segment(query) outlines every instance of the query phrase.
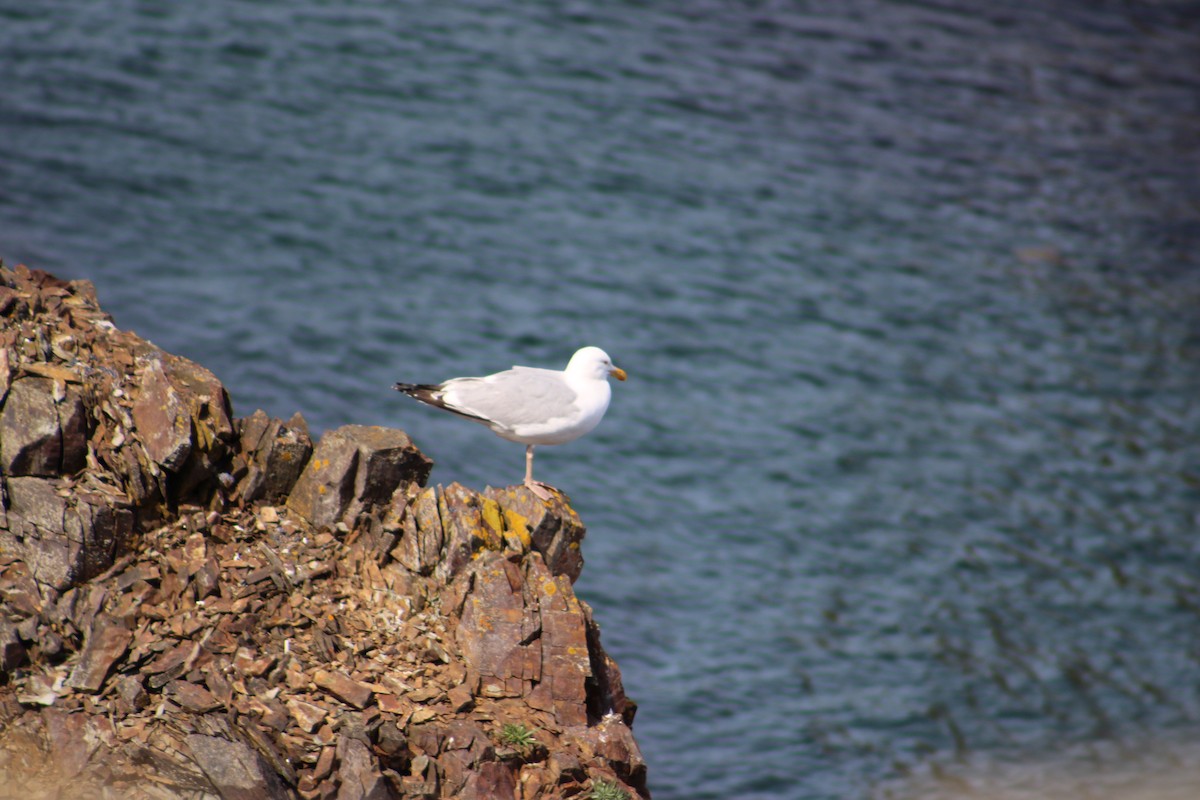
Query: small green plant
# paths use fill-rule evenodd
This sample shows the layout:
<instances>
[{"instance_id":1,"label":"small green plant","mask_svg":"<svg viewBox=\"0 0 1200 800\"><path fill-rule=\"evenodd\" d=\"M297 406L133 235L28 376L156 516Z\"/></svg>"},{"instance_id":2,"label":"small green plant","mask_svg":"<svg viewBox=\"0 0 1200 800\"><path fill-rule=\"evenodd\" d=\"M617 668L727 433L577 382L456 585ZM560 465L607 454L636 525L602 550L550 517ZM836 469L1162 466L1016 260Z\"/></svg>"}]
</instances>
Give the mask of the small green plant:
<instances>
[{"instance_id":1,"label":"small green plant","mask_svg":"<svg viewBox=\"0 0 1200 800\"><path fill-rule=\"evenodd\" d=\"M588 800L629 800L629 793L617 783L608 781L603 779L596 779L593 783L591 791L588 796Z\"/></svg>"},{"instance_id":2,"label":"small green plant","mask_svg":"<svg viewBox=\"0 0 1200 800\"><path fill-rule=\"evenodd\" d=\"M523 724L517 723L505 723L502 728L500 738L502 743L509 745L523 751L530 749L536 744L533 731Z\"/></svg>"}]
</instances>

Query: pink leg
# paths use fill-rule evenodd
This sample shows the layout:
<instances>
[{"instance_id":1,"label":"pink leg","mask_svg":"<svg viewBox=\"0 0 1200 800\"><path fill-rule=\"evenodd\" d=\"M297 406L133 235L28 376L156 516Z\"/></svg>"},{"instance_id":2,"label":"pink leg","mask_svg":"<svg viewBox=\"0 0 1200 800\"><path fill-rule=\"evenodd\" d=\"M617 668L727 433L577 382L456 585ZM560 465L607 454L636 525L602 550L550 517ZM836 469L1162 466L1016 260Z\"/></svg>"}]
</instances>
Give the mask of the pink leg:
<instances>
[{"instance_id":1,"label":"pink leg","mask_svg":"<svg viewBox=\"0 0 1200 800\"><path fill-rule=\"evenodd\" d=\"M536 496L540 499L545 501L550 499L550 495L546 488L552 488L540 482L535 481L532 476L534 449L534 445L527 445L526 452L526 471L524 485Z\"/></svg>"}]
</instances>

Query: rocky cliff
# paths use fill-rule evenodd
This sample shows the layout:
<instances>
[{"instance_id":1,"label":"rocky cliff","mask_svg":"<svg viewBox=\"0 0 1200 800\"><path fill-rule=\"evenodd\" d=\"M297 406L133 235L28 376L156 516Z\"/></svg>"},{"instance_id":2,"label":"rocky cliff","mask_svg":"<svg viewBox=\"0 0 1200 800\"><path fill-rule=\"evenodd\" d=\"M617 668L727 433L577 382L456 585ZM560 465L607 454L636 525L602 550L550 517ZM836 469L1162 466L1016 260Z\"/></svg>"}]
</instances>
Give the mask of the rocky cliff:
<instances>
[{"instance_id":1,"label":"rocky cliff","mask_svg":"<svg viewBox=\"0 0 1200 800\"><path fill-rule=\"evenodd\" d=\"M618 666L605 654L590 608L573 594L585 529L562 497L543 503L523 488L474 492L459 485L423 489L432 462L399 430L351 425L327 432L314 446L303 419L233 418L228 395L211 372L114 326L86 281L67 282L19 266L0 275L0 796L75 797L94 790L125 798L485 798L648 797L645 766L630 730L636 706L624 695Z\"/></svg>"}]
</instances>

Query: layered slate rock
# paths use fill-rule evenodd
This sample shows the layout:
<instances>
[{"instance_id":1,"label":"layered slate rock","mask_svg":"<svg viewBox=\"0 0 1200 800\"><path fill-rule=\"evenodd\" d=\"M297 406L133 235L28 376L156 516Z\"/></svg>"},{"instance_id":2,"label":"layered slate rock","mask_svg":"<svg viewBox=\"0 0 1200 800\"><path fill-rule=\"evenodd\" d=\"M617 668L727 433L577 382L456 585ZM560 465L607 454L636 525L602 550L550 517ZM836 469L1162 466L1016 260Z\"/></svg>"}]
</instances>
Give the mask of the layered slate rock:
<instances>
[{"instance_id":1,"label":"layered slate rock","mask_svg":"<svg viewBox=\"0 0 1200 800\"><path fill-rule=\"evenodd\" d=\"M52 396L50 382L35 378L15 381L8 390L3 412L0 416L0 468L7 475L56 475L60 470L62 447L58 416Z\"/></svg>"},{"instance_id":2,"label":"layered slate rock","mask_svg":"<svg viewBox=\"0 0 1200 800\"><path fill-rule=\"evenodd\" d=\"M637 708L624 694L618 667L602 649L599 626L571 586L583 567L584 526L560 496L544 503L522 487L475 492L460 485L424 487L431 463L400 430L350 425L325 434L315 448L299 414L284 423L261 412L233 420L225 391L211 373L116 328L97 306L90 286L20 269L0 271L0 672L0 771L13 789L32 798L106 792L129 798L523 798L581 798L600 779L647 798L645 765L630 729Z\"/></svg>"},{"instance_id":3,"label":"layered slate rock","mask_svg":"<svg viewBox=\"0 0 1200 800\"><path fill-rule=\"evenodd\" d=\"M566 575L573 585L583 569L581 545L586 530L578 516L561 498L550 504L540 501L530 493L512 487L505 489L488 488L483 495L504 508L506 519L510 527L523 530L529 545L541 553L555 575Z\"/></svg>"},{"instance_id":4,"label":"layered slate rock","mask_svg":"<svg viewBox=\"0 0 1200 800\"><path fill-rule=\"evenodd\" d=\"M125 653L133 638L133 634L122 621L106 615L100 615L92 619L92 623L84 638L84 644L77 662L66 683L70 687L84 692L95 693L102 687L112 667Z\"/></svg>"},{"instance_id":5,"label":"layered slate rock","mask_svg":"<svg viewBox=\"0 0 1200 800\"><path fill-rule=\"evenodd\" d=\"M150 460L169 472L177 472L191 455L193 444L192 418L181 394L166 377L161 358L151 356L144 359L137 376L141 390L131 409L133 421L141 436L145 451Z\"/></svg>"},{"instance_id":6,"label":"layered slate rock","mask_svg":"<svg viewBox=\"0 0 1200 800\"><path fill-rule=\"evenodd\" d=\"M29 564L37 580L61 590L75 582L98 575L111 564L118 549L127 545L132 535L133 517L122 497L61 481L12 476L5 480L6 522L0 541L4 548Z\"/></svg>"},{"instance_id":7,"label":"layered slate rock","mask_svg":"<svg viewBox=\"0 0 1200 800\"><path fill-rule=\"evenodd\" d=\"M57 589L94 576L111 564L136 527L167 518L179 502L207 502L215 497L233 440L228 397L213 374L192 362L167 353L131 333L119 331L97 304L93 287L85 281L65 282L44 273L21 268L0 270L0 303L4 323L0 330L0 388L0 475L4 478L1 548L30 562L36 579Z\"/></svg>"},{"instance_id":8,"label":"layered slate rock","mask_svg":"<svg viewBox=\"0 0 1200 800\"><path fill-rule=\"evenodd\" d=\"M240 479L237 492L243 503L261 500L276 502L287 497L309 460L313 447L306 422L299 412L286 422L271 418L260 409L253 414L236 422L241 452L235 458L234 472Z\"/></svg>"},{"instance_id":9,"label":"layered slate rock","mask_svg":"<svg viewBox=\"0 0 1200 800\"><path fill-rule=\"evenodd\" d=\"M586 620L580 602L572 594L566 576L552 576L538 554L519 565L498 556L474 569L471 591L467 594L457 638L468 667L468 685L473 691L491 697L523 697L531 707L551 713L559 724L565 727L587 724L586 682L592 675L586 636Z\"/></svg>"},{"instance_id":10,"label":"layered slate rock","mask_svg":"<svg viewBox=\"0 0 1200 800\"><path fill-rule=\"evenodd\" d=\"M194 734L187 737L186 742L188 748L210 782L224 800L283 800L289 796L278 776L258 753L244 742L229 740L221 737Z\"/></svg>"},{"instance_id":11,"label":"layered slate rock","mask_svg":"<svg viewBox=\"0 0 1200 800\"><path fill-rule=\"evenodd\" d=\"M410 483L424 484L433 463L417 449L403 431L371 426L349 425L325 433L292 489L287 501L288 508L302 516L315 526L332 526L340 522L352 522L360 513L389 502L397 489Z\"/></svg>"}]
</instances>

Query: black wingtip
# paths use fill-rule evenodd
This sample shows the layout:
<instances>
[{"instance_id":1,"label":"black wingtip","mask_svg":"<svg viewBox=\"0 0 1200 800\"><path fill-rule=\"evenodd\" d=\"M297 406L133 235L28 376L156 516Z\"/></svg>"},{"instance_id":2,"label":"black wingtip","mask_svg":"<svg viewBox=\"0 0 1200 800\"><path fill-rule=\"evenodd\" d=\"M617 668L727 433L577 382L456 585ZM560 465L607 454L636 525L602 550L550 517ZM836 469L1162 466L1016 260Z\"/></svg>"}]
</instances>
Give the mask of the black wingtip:
<instances>
[{"instance_id":1,"label":"black wingtip","mask_svg":"<svg viewBox=\"0 0 1200 800\"><path fill-rule=\"evenodd\" d=\"M435 394L439 387L435 385L419 384L396 383L393 388L398 391L406 394L422 402L437 404Z\"/></svg>"}]
</instances>

